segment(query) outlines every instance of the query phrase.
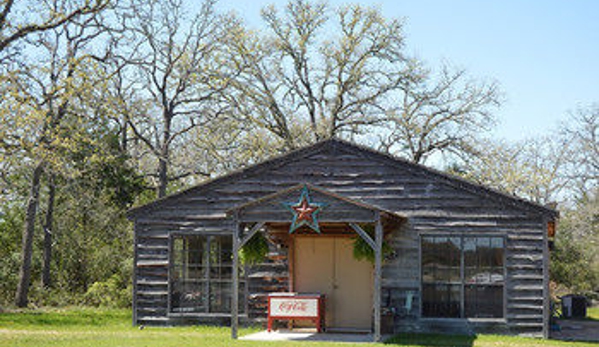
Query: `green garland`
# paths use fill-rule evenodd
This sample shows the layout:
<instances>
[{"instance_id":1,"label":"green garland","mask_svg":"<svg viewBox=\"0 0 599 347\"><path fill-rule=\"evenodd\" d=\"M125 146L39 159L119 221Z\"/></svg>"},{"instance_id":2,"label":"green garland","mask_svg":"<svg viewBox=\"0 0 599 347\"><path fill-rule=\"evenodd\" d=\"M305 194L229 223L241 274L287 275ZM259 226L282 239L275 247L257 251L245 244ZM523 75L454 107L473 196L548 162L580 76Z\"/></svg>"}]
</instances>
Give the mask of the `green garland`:
<instances>
[{"instance_id":1,"label":"green garland","mask_svg":"<svg viewBox=\"0 0 599 347\"><path fill-rule=\"evenodd\" d=\"M257 232L241 249L240 254L240 260L242 264L248 265L252 265L257 264L263 262L268 254L269 250L269 246L268 241L265 236L261 232Z\"/></svg>"},{"instance_id":2,"label":"green garland","mask_svg":"<svg viewBox=\"0 0 599 347\"><path fill-rule=\"evenodd\" d=\"M353 254L354 258L358 260L366 260L372 263L376 262L375 261L375 255L374 250L370 246L361 236L357 235L354 239L354 243ZM385 241L383 241L382 248L382 258L385 259L385 257L389 256L393 251L392 247ZM366 225L361 227L374 241L374 227L371 225Z\"/></svg>"}]
</instances>

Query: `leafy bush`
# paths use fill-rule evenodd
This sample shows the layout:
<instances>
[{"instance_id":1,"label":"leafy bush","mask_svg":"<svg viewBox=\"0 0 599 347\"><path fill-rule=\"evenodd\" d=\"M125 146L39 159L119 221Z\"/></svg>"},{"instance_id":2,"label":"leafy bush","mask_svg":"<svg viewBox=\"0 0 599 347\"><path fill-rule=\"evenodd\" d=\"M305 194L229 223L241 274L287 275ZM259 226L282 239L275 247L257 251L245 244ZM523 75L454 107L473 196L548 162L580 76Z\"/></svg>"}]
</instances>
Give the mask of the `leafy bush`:
<instances>
[{"instance_id":1,"label":"leafy bush","mask_svg":"<svg viewBox=\"0 0 599 347\"><path fill-rule=\"evenodd\" d=\"M84 304L101 307L121 308L130 307L132 300L132 290L131 285L125 285L123 279L117 274L115 274L105 281L100 281L93 283L83 297Z\"/></svg>"},{"instance_id":2,"label":"leafy bush","mask_svg":"<svg viewBox=\"0 0 599 347\"><path fill-rule=\"evenodd\" d=\"M82 294L71 292L64 287L50 288L42 288L40 281L36 281L30 286L29 297L29 304L31 308L48 307L61 307L76 306L82 304Z\"/></svg>"},{"instance_id":3,"label":"leafy bush","mask_svg":"<svg viewBox=\"0 0 599 347\"><path fill-rule=\"evenodd\" d=\"M17 284L19 269L21 261L20 249L21 241L21 233L23 225L23 216L22 209L16 203L13 207L5 206L1 206L0 211L0 254L3 256L0 256L0 306L7 306L12 304L15 295Z\"/></svg>"},{"instance_id":4,"label":"leafy bush","mask_svg":"<svg viewBox=\"0 0 599 347\"><path fill-rule=\"evenodd\" d=\"M589 193L589 197L578 202L575 209L563 211L563 216L560 221L556 235L554 248L551 254L551 279L567 288L569 292L588 295L599 291L599 255L596 248L599 243L599 190L593 194Z\"/></svg>"}]
</instances>

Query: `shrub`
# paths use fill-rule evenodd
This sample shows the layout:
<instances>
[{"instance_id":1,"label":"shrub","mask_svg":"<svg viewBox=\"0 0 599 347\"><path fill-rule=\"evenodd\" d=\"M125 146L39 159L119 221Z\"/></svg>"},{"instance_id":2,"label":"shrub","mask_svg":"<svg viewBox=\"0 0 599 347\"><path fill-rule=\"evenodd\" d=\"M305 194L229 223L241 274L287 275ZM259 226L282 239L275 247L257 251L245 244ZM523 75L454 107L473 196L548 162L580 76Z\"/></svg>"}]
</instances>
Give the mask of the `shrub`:
<instances>
[{"instance_id":1,"label":"shrub","mask_svg":"<svg viewBox=\"0 0 599 347\"><path fill-rule=\"evenodd\" d=\"M117 274L115 274L105 281L99 281L92 284L84 295L83 300L85 304L100 307L123 308L130 307L132 300L132 290L131 285L125 285L123 279Z\"/></svg>"}]
</instances>

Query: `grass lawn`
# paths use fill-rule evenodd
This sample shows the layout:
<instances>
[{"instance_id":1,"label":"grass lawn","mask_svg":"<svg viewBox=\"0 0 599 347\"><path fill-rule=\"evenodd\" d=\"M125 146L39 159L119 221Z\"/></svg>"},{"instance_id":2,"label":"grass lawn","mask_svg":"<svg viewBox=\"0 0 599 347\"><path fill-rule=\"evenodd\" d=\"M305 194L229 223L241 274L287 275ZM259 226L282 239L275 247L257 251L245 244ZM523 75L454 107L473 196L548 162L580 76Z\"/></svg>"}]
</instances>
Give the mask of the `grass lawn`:
<instances>
[{"instance_id":1,"label":"grass lawn","mask_svg":"<svg viewBox=\"0 0 599 347\"><path fill-rule=\"evenodd\" d=\"M305 342L272 342L234 341L230 339L230 330L225 327L208 327L204 326L173 328L163 328L147 327L142 330L131 326L130 310L111 310L80 308L71 308L60 310L26 311L20 312L0 313L0 347L11 346L25 347L30 346L40 347L51 346L72 347L76 346L147 347L158 346L163 347L168 346L179 347L192 346L196 347L203 346L217 347L222 346L327 346L366 346L362 344ZM597 344L564 342L503 336L483 335L474 337L460 336L418 335L398 335L386 344L393 346L427 346L500 347L573 346L598 346ZM240 334L246 334L256 330L243 329ZM599 310L592 310L594 316L599 315Z\"/></svg>"},{"instance_id":2,"label":"grass lawn","mask_svg":"<svg viewBox=\"0 0 599 347\"><path fill-rule=\"evenodd\" d=\"M587 318L599 321L599 307L593 307L587 309Z\"/></svg>"}]
</instances>

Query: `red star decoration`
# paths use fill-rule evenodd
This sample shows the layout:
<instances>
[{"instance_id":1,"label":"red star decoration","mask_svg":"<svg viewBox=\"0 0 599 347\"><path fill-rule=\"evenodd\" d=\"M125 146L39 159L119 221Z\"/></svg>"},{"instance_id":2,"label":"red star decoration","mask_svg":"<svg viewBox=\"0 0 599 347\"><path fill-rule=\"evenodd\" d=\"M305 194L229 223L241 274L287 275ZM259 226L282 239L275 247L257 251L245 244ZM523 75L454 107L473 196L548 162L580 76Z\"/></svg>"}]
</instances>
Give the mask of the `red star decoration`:
<instances>
[{"instance_id":1,"label":"red star decoration","mask_svg":"<svg viewBox=\"0 0 599 347\"><path fill-rule=\"evenodd\" d=\"M308 188L304 186L301 192L300 200L296 203L282 203L293 213L293 217L289 232L292 233L297 229L303 226L307 226L319 234L320 232L318 221L318 214L326 204L324 203L315 203L311 201Z\"/></svg>"},{"instance_id":2,"label":"red star decoration","mask_svg":"<svg viewBox=\"0 0 599 347\"><path fill-rule=\"evenodd\" d=\"M320 208L317 206L311 205L304 195L301 201L298 205L290 207L298 214L296 219L298 222L302 221L306 221L309 223L313 223L313 213Z\"/></svg>"}]
</instances>

